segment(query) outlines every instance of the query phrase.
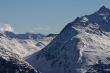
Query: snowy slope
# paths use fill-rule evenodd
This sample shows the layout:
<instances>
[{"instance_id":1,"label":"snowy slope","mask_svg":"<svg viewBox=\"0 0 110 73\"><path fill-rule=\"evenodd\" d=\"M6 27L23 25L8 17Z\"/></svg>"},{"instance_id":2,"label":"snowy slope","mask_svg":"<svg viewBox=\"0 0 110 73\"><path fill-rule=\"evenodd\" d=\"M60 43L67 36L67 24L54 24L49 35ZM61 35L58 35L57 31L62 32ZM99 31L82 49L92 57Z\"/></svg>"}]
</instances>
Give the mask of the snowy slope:
<instances>
[{"instance_id":1,"label":"snowy slope","mask_svg":"<svg viewBox=\"0 0 110 73\"><path fill-rule=\"evenodd\" d=\"M0 29L1 30L0 33L0 47L1 47L13 52L14 53L15 53L21 57L23 58L29 55L33 54L33 53L38 51L45 47L54 37L47 37L42 34L27 33L25 34L17 34L11 31L12 29L12 27L8 25L4 25L6 26L2 26Z\"/></svg>"},{"instance_id":2,"label":"snowy slope","mask_svg":"<svg viewBox=\"0 0 110 73\"><path fill-rule=\"evenodd\" d=\"M50 43L51 40L53 40L54 36L50 36L48 37L41 34L25 33L27 34L17 34L12 31L14 31L12 27L8 24L7 24L4 26L0 27L0 73L39 73L37 69L36 70L30 65L26 62L24 60L26 57L34 53L34 52L38 52L39 51L43 48Z\"/></svg>"},{"instance_id":3,"label":"snowy slope","mask_svg":"<svg viewBox=\"0 0 110 73\"><path fill-rule=\"evenodd\" d=\"M25 40L15 39L16 38L10 39L9 38L2 36L0 36L0 47L2 47L8 50L13 52L14 53L18 54L20 57L24 57L29 55L40 50L46 46L52 39L47 39L46 36L44 40L44 38L41 40L36 40L38 41L30 39Z\"/></svg>"},{"instance_id":4,"label":"snowy slope","mask_svg":"<svg viewBox=\"0 0 110 73\"><path fill-rule=\"evenodd\" d=\"M34 67L41 71L43 73L90 73L94 72L92 73L102 73L101 71L100 69L106 68L110 69L110 66L108 66L110 63L110 9L109 9L104 6L102 6L98 11L90 15L84 15L86 16L79 17L74 21L68 24L61 32L50 44L40 51L28 57L27 61ZM103 64L103 68L99 68L102 67L102 63ZM105 73L105 72L107 73L107 70L103 73ZM110 72L108 69L108 73ZM96 67L100 67L98 68ZM93 70L90 70L91 69Z\"/></svg>"},{"instance_id":5,"label":"snowy slope","mask_svg":"<svg viewBox=\"0 0 110 73\"><path fill-rule=\"evenodd\" d=\"M38 71L34 69L34 68L24 61L17 56L18 55L13 53L13 52L6 50L8 49L2 48L0 46L0 73L38 73Z\"/></svg>"}]
</instances>

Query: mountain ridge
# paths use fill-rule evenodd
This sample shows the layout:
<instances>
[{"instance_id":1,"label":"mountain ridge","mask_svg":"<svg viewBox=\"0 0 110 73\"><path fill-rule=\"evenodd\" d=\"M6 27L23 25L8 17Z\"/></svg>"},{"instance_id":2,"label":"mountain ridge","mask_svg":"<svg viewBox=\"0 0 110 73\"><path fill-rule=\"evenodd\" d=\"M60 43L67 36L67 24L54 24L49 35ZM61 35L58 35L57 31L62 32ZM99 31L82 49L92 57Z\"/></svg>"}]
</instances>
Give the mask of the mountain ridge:
<instances>
[{"instance_id":1,"label":"mountain ridge","mask_svg":"<svg viewBox=\"0 0 110 73\"><path fill-rule=\"evenodd\" d=\"M110 10L104 6L102 6L98 11L90 15L86 15L81 17L79 17L74 21L66 25L65 27L57 36L52 42L39 52L34 54L27 59L27 60L33 67L37 68L43 73L79 73L84 73L88 72L88 67L89 69L91 65L100 64L99 60L100 61L104 64L109 64L110 49L109 43L110 45L110 37L109 39L110 31L110 15L108 14ZM99 73L99 70L96 70L96 73ZM92 70L95 71L95 68ZM109 34L108 35L104 35L107 34ZM35 64L33 62L34 60ZM35 57L37 58L34 58Z\"/></svg>"}]
</instances>

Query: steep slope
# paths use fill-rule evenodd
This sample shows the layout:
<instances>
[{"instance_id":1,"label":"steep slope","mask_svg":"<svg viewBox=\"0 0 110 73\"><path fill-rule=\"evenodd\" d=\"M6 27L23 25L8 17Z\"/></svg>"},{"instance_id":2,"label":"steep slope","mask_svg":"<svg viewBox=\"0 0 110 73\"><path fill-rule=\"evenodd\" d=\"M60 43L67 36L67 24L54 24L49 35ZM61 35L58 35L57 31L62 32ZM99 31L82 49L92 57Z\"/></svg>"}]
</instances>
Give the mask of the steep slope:
<instances>
[{"instance_id":1,"label":"steep slope","mask_svg":"<svg viewBox=\"0 0 110 73\"><path fill-rule=\"evenodd\" d=\"M109 70L105 70L108 67L110 70L110 66L105 66L110 64L110 9L109 9L104 6L102 6L98 11L90 15L86 15L81 17L79 17L74 21L68 24L61 32L50 44L40 51L28 57L27 61L33 66L39 70L43 73L89 73L93 72L98 73L103 73L99 71L101 70L100 69L110 72ZM96 67L102 67L102 63L104 66L104 68L99 68L99 69ZM91 69L93 70L90 70Z\"/></svg>"},{"instance_id":2,"label":"steep slope","mask_svg":"<svg viewBox=\"0 0 110 73\"><path fill-rule=\"evenodd\" d=\"M32 67L27 63L18 57L18 55L13 53L14 52L9 51L4 48L1 48L0 46L0 73L40 73Z\"/></svg>"}]
</instances>

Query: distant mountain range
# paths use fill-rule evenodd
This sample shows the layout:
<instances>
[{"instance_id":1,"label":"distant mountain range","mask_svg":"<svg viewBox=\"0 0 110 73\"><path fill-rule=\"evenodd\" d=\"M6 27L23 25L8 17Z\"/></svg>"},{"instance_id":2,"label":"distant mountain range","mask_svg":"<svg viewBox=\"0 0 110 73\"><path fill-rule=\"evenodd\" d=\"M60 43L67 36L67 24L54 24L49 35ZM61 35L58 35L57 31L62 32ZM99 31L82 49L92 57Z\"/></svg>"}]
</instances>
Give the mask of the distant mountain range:
<instances>
[{"instance_id":1,"label":"distant mountain range","mask_svg":"<svg viewBox=\"0 0 110 73\"><path fill-rule=\"evenodd\" d=\"M10 38L23 39L23 40L28 39L38 40L44 38L45 36L45 35L38 33L39 34L31 33L19 34L13 33L15 32L9 32L7 31L3 33L9 38Z\"/></svg>"}]
</instances>

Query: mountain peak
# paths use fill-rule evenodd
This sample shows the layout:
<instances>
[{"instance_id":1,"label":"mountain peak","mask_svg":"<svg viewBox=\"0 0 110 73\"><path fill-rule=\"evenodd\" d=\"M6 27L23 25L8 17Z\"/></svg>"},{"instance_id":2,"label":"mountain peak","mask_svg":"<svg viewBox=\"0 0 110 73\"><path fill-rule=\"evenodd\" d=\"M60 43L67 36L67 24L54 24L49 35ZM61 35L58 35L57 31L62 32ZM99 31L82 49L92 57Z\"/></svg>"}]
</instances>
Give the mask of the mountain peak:
<instances>
[{"instance_id":1,"label":"mountain peak","mask_svg":"<svg viewBox=\"0 0 110 73\"><path fill-rule=\"evenodd\" d=\"M110 14L110 9L103 5L99 10L98 13L106 14Z\"/></svg>"},{"instance_id":2,"label":"mountain peak","mask_svg":"<svg viewBox=\"0 0 110 73\"><path fill-rule=\"evenodd\" d=\"M103 70L108 69L106 65L106 64L109 65L110 63L110 49L107 48L110 48L110 36L109 38L110 30L110 9L109 9L104 6L102 6L98 11L93 14L83 16L79 17L74 21L66 25L64 29L52 40L52 42L43 49L29 57L28 57L27 61L32 65L37 68L43 73L88 73L95 72L99 73L101 69L102 70L102 73L104 73ZM34 58L36 55L36 59ZM99 68L100 66L101 68L100 70ZM94 67L97 66L97 68ZM102 68L101 66L102 64ZM104 65L104 69L103 67ZM103 42L104 41L106 42Z\"/></svg>"},{"instance_id":3,"label":"mountain peak","mask_svg":"<svg viewBox=\"0 0 110 73\"><path fill-rule=\"evenodd\" d=\"M105 8L107 7L103 5L100 9L107 9L109 8Z\"/></svg>"}]
</instances>

